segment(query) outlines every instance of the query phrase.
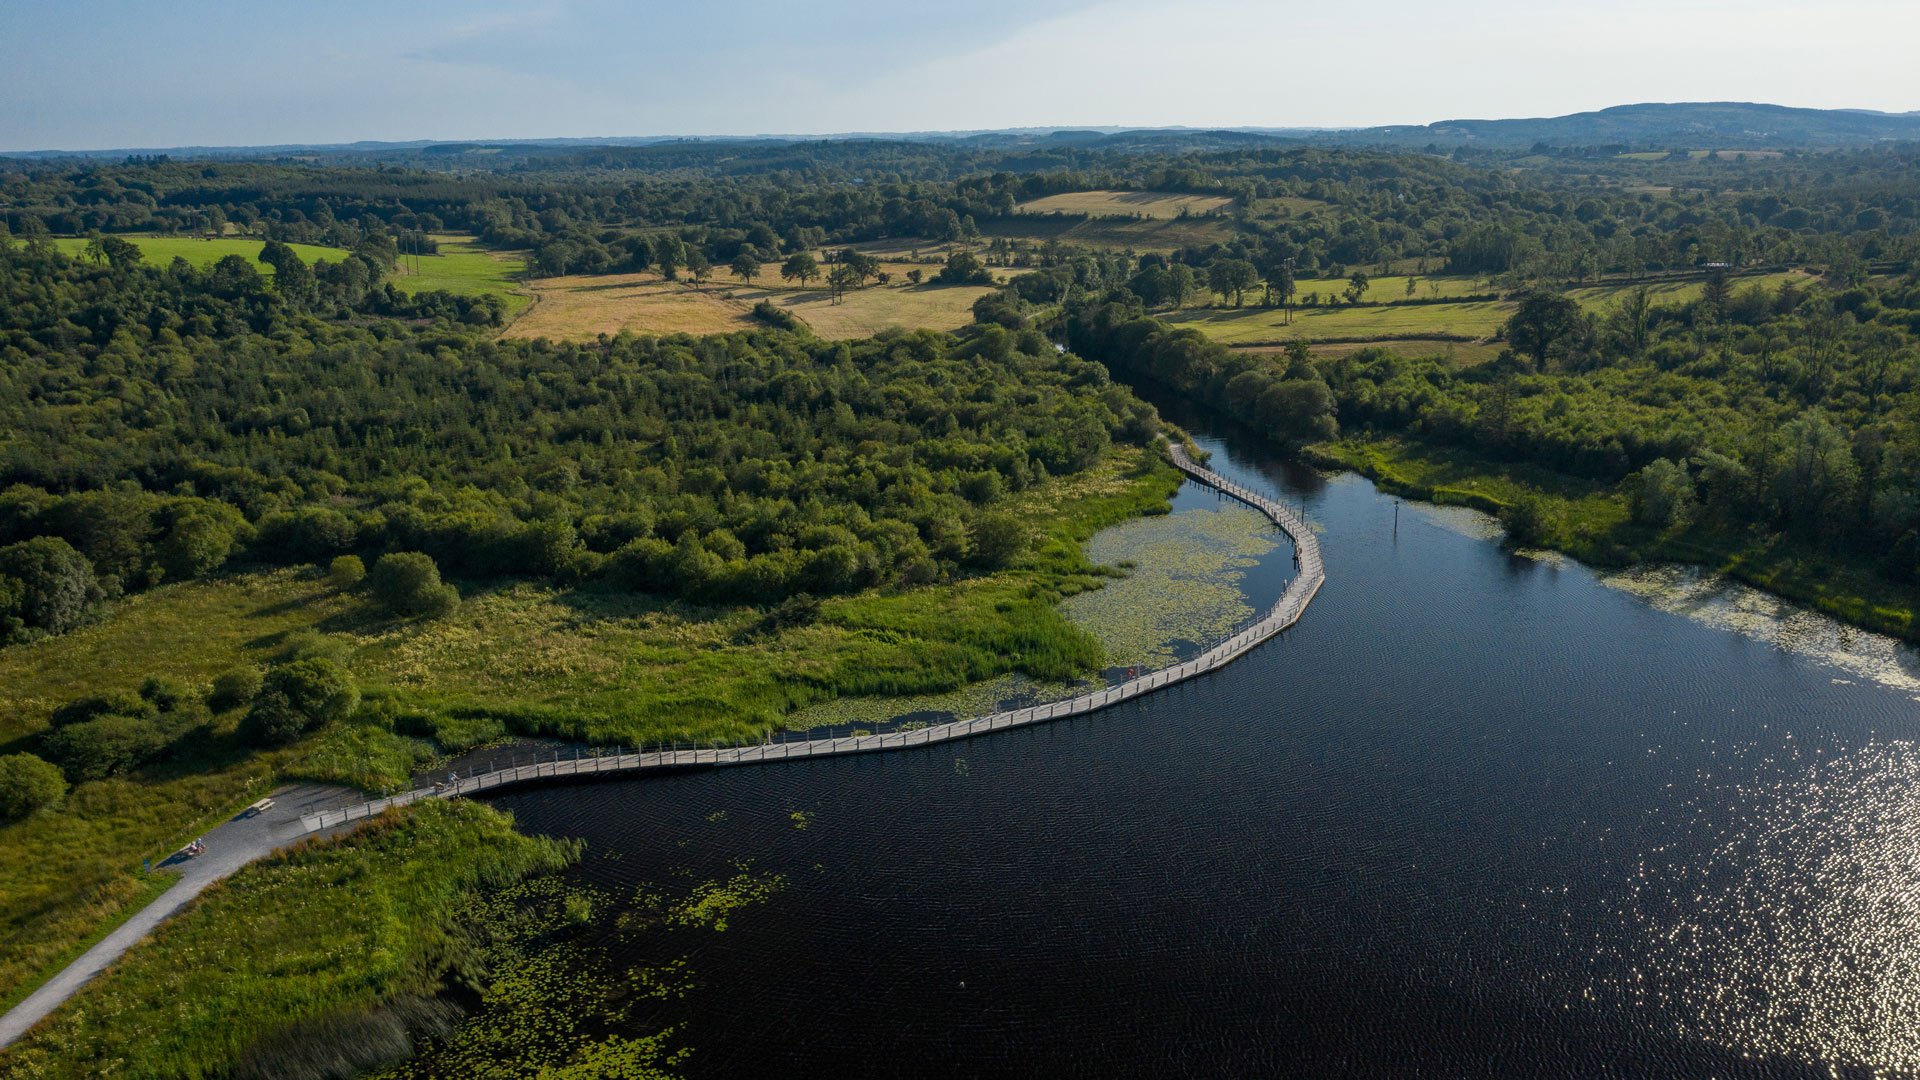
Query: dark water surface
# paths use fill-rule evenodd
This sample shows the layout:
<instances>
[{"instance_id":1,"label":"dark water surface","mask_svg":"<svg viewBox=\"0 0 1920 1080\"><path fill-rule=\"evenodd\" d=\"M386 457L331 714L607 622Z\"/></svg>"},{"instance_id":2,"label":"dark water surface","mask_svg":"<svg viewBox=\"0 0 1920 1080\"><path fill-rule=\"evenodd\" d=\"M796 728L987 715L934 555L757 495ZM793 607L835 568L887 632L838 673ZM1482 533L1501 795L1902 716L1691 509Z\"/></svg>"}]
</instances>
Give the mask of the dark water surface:
<instances>
[{"instance_id":1,"label":"dark water surface","mask_svg":"<svg viewBox=\"0 0 1920 1080\"><path fill-rule=\"evenodd\" d=\"M661 963L688 949L695 987L651 1020L679 1024L693 1076L1275 1075L1292 1074L1823 1076L1920 1067L1920 766L1912 692L1837 678L1836 668L1651 607L1575 565L1519 558L1423 509L1401 508L1355 477L1324 480L1196 423L1219 471L1250 486L1302 500L1323 534L1329 581L1299 626L1226 670L1099 715L917 751L527 791L498 798L528 830L586 838L584 877L622 896L645 884L729 877L738 863L786 877L786 889L715 934L650 936L633 963ZM1270 598L1289 569L1283 549L1249 591Z\"/></svg>"}]
</instances>

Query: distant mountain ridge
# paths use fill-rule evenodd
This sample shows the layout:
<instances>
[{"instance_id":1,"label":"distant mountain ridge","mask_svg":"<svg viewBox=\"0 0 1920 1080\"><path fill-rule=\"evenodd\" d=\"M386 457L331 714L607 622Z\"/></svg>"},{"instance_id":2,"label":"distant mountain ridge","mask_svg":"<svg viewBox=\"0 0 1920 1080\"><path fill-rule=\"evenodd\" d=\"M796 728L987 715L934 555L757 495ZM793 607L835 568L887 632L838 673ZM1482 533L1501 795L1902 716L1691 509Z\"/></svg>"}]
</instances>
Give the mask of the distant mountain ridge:
<instances>
[{"instance_id":1,"label":"distant mountain ridge","mask_svg":"<svg viewBox=\"0 0 1920 1080\"><path fill-rule=\"evenodd\" d=\"M1342 141L1477 143L1508 146L1541 143L1555 146L1630 145L1652 148L1774 148L1858 145L1875 142L1920 139L1920 112L1892 113L1854 109L1814 109L1740 102L1630 104L1551 118L1505 119L1458 119L1417 126L1383 126L1324 134Z\"/></svg>"},{"instance_id":2,"label":"distant mountain ridge","mask_svg":"<svg viewBox=\"0 0 1920 1080\"><path fill-rule=\"evenodd\" d=\"M316 155L391 160L413 155L448 156L507 152L520 155L601 147L641 147L672 143L783 143L866 140L960 144L985 149L1016 147L1080 147L1103 150L1219 149L1269 143L1453 148L1620 147L1643 150L1680 149L1804 149L1854 147L1892 141L1920 141L1920 110L1898 113L1861 109L1817 109L1744 102L1633 103L1555 117L1445 120L1422 125L1386 125L1360 128L1232 127L1225 128L1092 126L1011 128L937 132L855 132L809 135L560 137L487 140L420 140L260 146L147 148L80 151L0 151L7 158L68 157L99 159L164 154L184 158L247 158Z\"/></svg>"}]
</instances>

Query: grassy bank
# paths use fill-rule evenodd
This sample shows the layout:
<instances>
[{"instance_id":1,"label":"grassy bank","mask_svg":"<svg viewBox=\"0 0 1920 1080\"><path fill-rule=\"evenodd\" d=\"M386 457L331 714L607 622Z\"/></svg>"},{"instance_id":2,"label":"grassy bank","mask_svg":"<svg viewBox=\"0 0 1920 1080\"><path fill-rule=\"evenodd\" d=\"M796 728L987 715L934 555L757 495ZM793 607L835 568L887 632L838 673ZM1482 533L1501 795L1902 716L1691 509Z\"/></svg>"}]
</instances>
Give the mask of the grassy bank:
<instances>
[{"instance_id":1,"label":"grassy bank","mask_svg":"<svg viewBox=\"0 0 1920 1080\"><path fill-rule=\"evenodd\" d=\"M334 842L310 844L241 871L167 924L8 1053L9 1074L40 1077L149 1076L208 1076L262 1049L274 1037L298 1032L308 1044L304 1057L345 1059L405 1034L401 1018L369 1015L368 1009L402 995L431 996L476 947L456 920L475 892L563 866L574 854L567 844L517 835L508 817L482 804L462 801L426 804L383 818ZM325 1019L358 1014L330 1030Z\"/></svg>"},{"instance_id":2,"label":"grassy bank","mask_svg":"<svg viewBox=\"0 0 1920 1080\"><path fill-rule=\"evenodd\" d=\"M937 692L1016 671L1047 679L1098 669L1103 660L1098 641L1068 621L1055 604L1104 581L1080 544L1103 526L1164 507L1179 478L1162 460L1136 448L1118 448L1089 472L1007 496L1001 506L1033 529L1031 550L1004 572L938 585L882 590L824 601L810 622L772 627L761 608L700 606L643 595L513 584L461 583L467 599L452 617L430 622L394 620L358 592L335 590L313 569L238 573L216 580L164 586L124 601L93 627L0 652L0 753L33 749L53 708L86 694L133 689L151 674L172 677L198 690L236 663L264 667L294 646L338 654L376 708L285 749L264 753L236 738L239 709L216 716L163 759L124 777L82 783L58 807L0 827L0 994L20 995L39 983L57 959L122 918L148 895L140 861L160 857L214 818L287 778L326 780L377 790L395 788L433 757L519 733L630 745L668 740L751 741L792 722L797 709L838 696Z\"/></svg>"},{"instance_id":3,"label":"grassy bank","mask_svg":"<svg viewBox=\"0 0 1920 1080\"><path fill-rule=\"evenodd\" d=\"M1464 451L1397 439L1349 440L1310 447L1309 457L1318 463L1357 471L1390 493L1446 505L1464 505L1496 515L1524 497L1538 496L1544 513L1540 544L1600 567L1659 561L1693 564L1758 587L1858 627L1912 641L1920 641L1913 616L1920 594L1890 583L1863 561L1810 549L1785 537L1706 528L1664 533L1633 523L1627 496L1616 488L1523 464L1495 462Z\"/></svg>"}]
</instances>

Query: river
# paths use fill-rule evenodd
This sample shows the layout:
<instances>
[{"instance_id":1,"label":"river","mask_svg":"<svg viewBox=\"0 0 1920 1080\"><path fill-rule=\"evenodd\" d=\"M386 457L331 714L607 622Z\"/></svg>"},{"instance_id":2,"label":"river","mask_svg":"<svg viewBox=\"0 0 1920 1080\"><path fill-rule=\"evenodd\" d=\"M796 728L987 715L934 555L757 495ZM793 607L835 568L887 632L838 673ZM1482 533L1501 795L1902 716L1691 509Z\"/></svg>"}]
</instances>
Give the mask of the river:
<instances>
[{"instance_id":1,"label":"river","mask_svg":"<svg viewBox=\"0 0 1920 1080\"><path fill-rule=\"evenodd\" d=\"M524 791L497 798L528 830L587 839L582 878L619 895L655 882L778 873L786 886L715 934L639 936L627 959L654 964L687 953L692 988L646 1019L679 1026L690 1076L1270 1075L1291 1074L1830 1076L1830 1070L1920 1070L1920 771L1912 652L1788 612L1736 622L1701 614L1746 605L1502 549L1474 515L1401 505L1352 475L1330 478L1283 463L1251 438L1181 416L1227 477L1303 504L1322 535L1329 580L1299 626L1223 671L1093 716L917 751ZM1285 545L1248 572L1248 595L1264 605L1291 571Z\"/></svg>"}]
</instances>

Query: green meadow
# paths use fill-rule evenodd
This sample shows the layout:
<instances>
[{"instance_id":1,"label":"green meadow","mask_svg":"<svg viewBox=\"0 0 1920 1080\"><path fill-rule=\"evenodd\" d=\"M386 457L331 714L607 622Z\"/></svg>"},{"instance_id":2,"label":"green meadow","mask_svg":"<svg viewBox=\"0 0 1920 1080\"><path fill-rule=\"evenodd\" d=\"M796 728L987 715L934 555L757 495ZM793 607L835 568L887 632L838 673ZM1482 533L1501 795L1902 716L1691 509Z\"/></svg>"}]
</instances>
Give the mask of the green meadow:
<instances>
[{"instance_id":1,"label":"green meadow","mask_svg":"<svg viewBox=\"0 0 1920 1080\"><path fill-rule=\"evenodd\" d=\"M1311 279L1300 281L1291 323L1284 308L1255 306L1191 308L1158 316L1169 323L1193 327L1228 345L1268 344L1296 338L1321 341L1359 342L1413 339L1483 341L1494 336L1512 314L1516 304L1507 300L1451 300L1503 290L1467 276L1413 276L1414 295L1406 295L1407 275L1374 278L1361 306L1327 306L1324 299L1342 294L1344 281ZM1613 283L1567 289L1565 293L1590 311L1605 312L1642 283ZM1706 286L1702 280L1644 282L1655 305L1675 306L1697 300ZM1735 294L1756 286L1772 292L1785 283L1812 280L1798 270L1734 277L1728 283ZM1323 303L1307 308L1297 300L1316 293ZM1449 302L1410 303L1435 299Z\"/></svg>"},{"instance_id":2,"label":"green meadow","mask_svg":"<svg viewBox=\"0 0 1920 1080\"><path fill-rule=\"evenodd\" d=\"M452 235L436 235L437 254L405 257L392 278L396 286L409 293L438 290L466 296L497 295L505 301L510 315L516 315L532 303L532 296L520 285L525 269L525 258L517 252L494 252L482 247L471 237Z\"/></svg>"},{"instance_id":3,"label":"green meadow","mask_svg":"<svg viewBox=\"0 0 1920 1080\"><path fill-rule=\"evenodd\" d=\"M198 268L207 268L228 255L240 255L263 274L272 275L272 268L257 261L264 246L264 240L233 237L214 239L185 236L176 237L125 235L120 237L141 249L145 262L160 266L170 265L174 258L183 258ZM339 261L349 254L342 249L297 243L288 245L308 264L322 261ZM53 241L58 249L71 257L82 258L90 241L84 237L61 237Z\"/></svg>"}]
</instances>

